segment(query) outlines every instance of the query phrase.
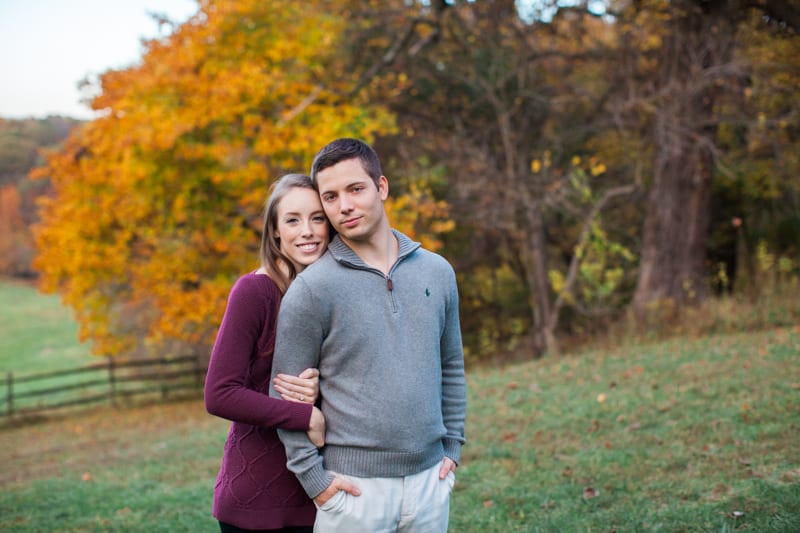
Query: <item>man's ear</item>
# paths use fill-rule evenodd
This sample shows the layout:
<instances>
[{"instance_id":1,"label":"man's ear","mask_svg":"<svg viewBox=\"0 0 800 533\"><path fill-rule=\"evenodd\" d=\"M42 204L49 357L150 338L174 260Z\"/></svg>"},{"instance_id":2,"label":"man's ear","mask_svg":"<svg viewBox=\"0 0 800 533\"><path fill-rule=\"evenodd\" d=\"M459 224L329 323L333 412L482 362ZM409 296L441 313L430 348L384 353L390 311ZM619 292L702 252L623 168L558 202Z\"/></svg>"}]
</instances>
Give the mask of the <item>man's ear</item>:
<instances>
[{"instance_id":1,"label":"man's ear","mask_svg":"<svg viewBox=\"0 0 800 533\"><path fill-rule=\"evenodd\" d=\"M378 188L381 200L384 201L388 198L389 190L389 184L388 180L385 176L381 175L378 181Z\"/></svg>"}]
</instances>

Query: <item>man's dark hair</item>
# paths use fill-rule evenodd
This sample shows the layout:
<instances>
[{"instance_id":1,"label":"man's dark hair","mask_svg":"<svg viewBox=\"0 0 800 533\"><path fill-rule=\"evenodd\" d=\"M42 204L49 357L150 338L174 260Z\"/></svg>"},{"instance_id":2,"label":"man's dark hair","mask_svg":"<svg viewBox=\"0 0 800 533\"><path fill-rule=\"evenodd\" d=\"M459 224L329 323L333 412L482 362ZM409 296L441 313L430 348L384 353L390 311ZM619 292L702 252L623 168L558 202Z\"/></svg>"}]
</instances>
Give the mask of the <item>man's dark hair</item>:
<instances>
[{"instance_id":1,"label":"man's dark hair","mask_svg":"<svg viewBox=\"0 0 800 533\"><path fill-rule=\"evenodd\" d=\"M314 187L318 189L317 173L344 161L352 159L358 159L363 169L371 178L377 187L382 171L379 159L375 151L366 143L360 140L352 138L340 138L329 143L318 152L313 161L310 175Z\"/></svg>"}]
</instances>

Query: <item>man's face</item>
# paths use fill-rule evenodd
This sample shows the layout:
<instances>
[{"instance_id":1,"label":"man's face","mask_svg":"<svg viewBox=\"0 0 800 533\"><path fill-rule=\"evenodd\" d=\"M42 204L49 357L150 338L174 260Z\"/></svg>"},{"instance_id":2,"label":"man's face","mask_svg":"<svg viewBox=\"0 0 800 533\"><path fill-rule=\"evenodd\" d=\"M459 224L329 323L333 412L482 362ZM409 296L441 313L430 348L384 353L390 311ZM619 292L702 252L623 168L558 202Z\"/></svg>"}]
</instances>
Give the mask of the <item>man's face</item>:
<instances>
[{"instance_id":1,"label":"man's face","mask_svg":"<svg viewBox=\"0 0 800 533\"><path fill-rule=\"evenodd\" d=\"M316 180L323 207L329 220L345 241L359 242L368 240L374 235L385 216L383 204L388 195L388 181L381 175L377 186L363 168L359 160L355 158L342 161L317 173Z\"/></svg>"}]
</instances>

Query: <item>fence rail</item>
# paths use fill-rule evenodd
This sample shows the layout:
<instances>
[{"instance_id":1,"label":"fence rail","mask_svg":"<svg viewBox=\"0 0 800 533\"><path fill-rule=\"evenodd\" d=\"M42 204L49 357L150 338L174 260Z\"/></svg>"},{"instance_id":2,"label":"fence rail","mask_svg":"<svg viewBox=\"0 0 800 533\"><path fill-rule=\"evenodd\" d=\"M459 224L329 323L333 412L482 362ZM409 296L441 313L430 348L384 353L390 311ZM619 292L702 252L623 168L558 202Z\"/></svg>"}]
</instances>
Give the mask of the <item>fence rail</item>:
<instances>
[{"instance_id":1,"label":"fence rail","mask_svg":"<svg viewBox=\"0 0 800 533\"><path fill-rule=\"evenodd\" d=\"M112 406L146 397L158 398L162 400L201 391L207 368L195 354L170 358L160 358L119 361L109 357L105 362L92 364L80 367L47 372L18 375L7 371L4 382L5 389L0 399L0 412L7 421L18 418L24 418L74 406L105 402Z\"/></svg>"}]
</instances>

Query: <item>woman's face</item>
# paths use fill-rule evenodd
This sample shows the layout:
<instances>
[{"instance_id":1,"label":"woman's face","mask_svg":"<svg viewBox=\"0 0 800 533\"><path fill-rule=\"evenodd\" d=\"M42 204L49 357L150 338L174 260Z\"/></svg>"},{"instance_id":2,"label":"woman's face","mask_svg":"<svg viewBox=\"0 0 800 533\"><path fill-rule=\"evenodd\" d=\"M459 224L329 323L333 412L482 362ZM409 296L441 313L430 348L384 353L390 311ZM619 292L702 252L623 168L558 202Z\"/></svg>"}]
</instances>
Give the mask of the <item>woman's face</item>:
<instances>
[{"instance_id":1,"label":"woman's face","mask_svg":"<svg viewBox=\"0 0 800 533\"><path fill-rule=\"evenodd\" d=\"M309 188L294 187L281 199L277 208L277 221L275 237L279 239L280 251L291 260L298 273L318 259L325 251L329 241L329 226L326 218L317 192Z\"/></svg>"}]
</instances>

